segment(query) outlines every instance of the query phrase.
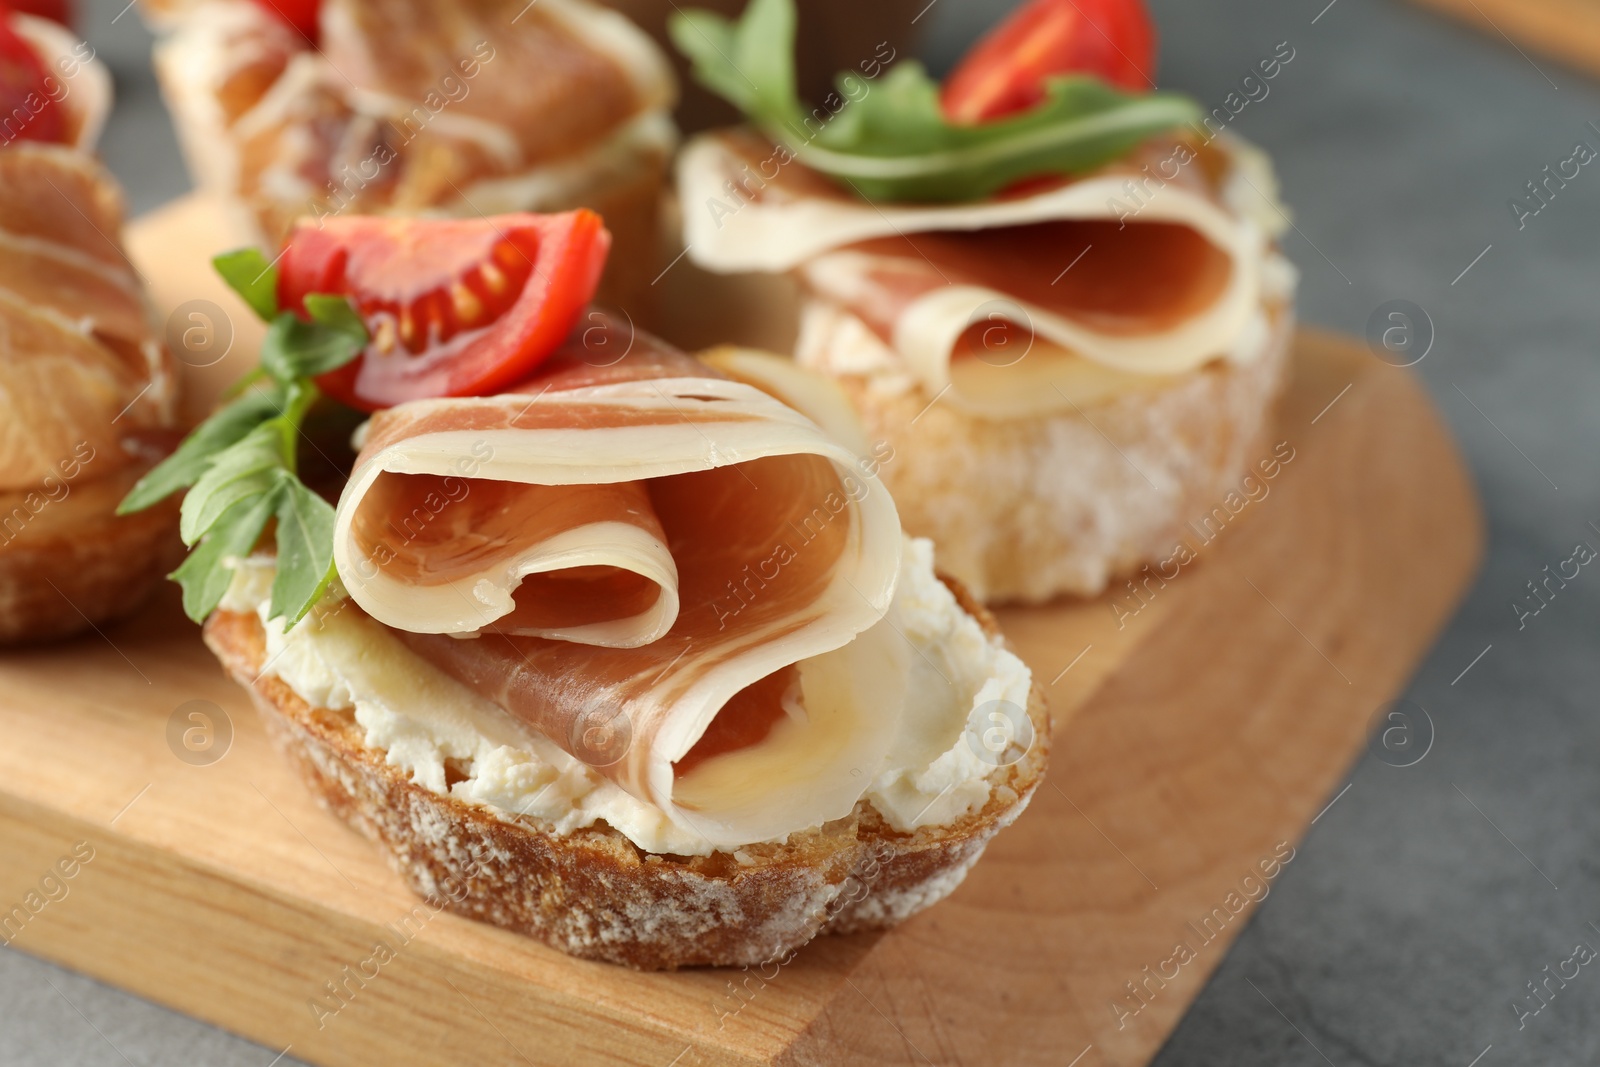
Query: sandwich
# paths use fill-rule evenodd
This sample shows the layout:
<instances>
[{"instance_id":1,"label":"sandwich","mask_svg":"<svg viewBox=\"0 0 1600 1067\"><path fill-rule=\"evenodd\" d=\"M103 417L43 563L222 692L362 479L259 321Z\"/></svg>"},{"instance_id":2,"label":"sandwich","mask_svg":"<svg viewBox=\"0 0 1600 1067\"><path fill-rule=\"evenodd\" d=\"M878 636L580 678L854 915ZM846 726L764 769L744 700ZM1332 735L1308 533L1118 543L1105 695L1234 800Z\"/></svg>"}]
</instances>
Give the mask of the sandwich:
<instances>
[{"instance_id":1,"label":"sandwich","mask_svg":"<svg viewBox=\"0 0 1600 1067\"><path fill-rule=\"evenodd\" d=\"M260 385L214 415L135 491L129 506L147 507L184 488L182 534L193 550L176 576L212 650L252 696L277 744L328 809L376 841L413 890L462 914L526 933L570 954L649 969L782 961L816 935L892 925L952 892L996 833L1021 813L1043 775L1050 725L1038 686L977 603L935 571L931 544L905 536L874 456L837 387L771 355L729 349L695 360L590 304L610 243L599 217L584 212L411 221L350 216L298 225L275 264L247 250L217 264L269 324ZM300 476L299 432L321 403L368 412L324 497ZM468 288L479 314L464 321L435 293Z\"/></svg>"},{"instance_id":2,"label":"sandwich","mask_svg":"<svg viewBox=\"0 0 1600 1067\"><path fill-rule=\"evenodd\" d=\"M90 154L110 104L110 79L89 48L53 22L11 13L0 20L0 92L10 107L0 119L0 644L65 637L127 614L142 602L178 549L175 507L159 508L138 516L119 517L115 507L132 484L168 452L175 441L177 386L173 359L152 324L142 285L120 242L124 206L118 185Z\"/></svg>"},{"instance_id":3,"label":"sandwich","mask_svg":"<svg viewBox=\"0 0 1600 1067\"><path fill-rule=\"evenodd\" d=\"M677 170L687 256L710 271L790 273L804 297L796 360L838 382L874 439L888 441L898 459L883 472L909 532L936 542L942 565L984 601L1040 602L1062 594L1095 595L1113 580L1170 557L1186 522L1220 502L1256 460L1290 347L1296 274L1275 243L1286 222L1268 160L1189 99L1150 89L1154 34L1138 0L1119 0L1091 22L1071 0L1031 0L977 46L941 87L909 60L884 69L869 60L839 77L835 91L813 108L794 92L792 0L752 0L737 22L701 11L677 16L673 38L692 59L697 79L741 108L749 124L696 137L683 151Z\"/></svg>"},{"instance_id":4,"label":"sandwich","mask_svg":"<svg viewBox=\"0 0 1600 1067\"><path fill-rule=\"evenodd\" d=\"M9 145L21 141L63 144L92 153L112 106L112 79L102 63L97 62L95 49L55 20L5 9L0 12L0 52L7 61L0 87L4 94L4 113L0 115L0 144Z\"/></svg>"},{"instance_id":5,"label":"sandwich","mask_svg":"<svg viewBox=\"0 0 1600 1067\"><path fill-rule=\"evenodd\" d=\"M606 295L632 305L657 272L659 200L677 133L669 116L676 96L675 78L661 49L623 16L584 0L487 0L446 4L415 0L329 0L289 4L254 0L206 0L157 10L158 23L172 31L157 48L156 67L196 184L230 208L238 240L277 248L297 218L353 214L481 216L520 211L557 212L583 206L605 214L619 242Z\"/></svg>"}]
</instances>

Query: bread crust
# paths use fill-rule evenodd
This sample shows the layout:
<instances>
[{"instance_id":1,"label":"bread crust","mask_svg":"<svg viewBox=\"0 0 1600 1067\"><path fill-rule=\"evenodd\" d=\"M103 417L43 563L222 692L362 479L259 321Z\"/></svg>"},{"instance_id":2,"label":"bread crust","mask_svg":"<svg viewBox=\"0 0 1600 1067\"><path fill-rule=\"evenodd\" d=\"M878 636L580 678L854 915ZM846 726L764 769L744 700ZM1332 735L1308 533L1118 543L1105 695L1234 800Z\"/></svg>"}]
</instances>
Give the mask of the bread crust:
<instances>
[{"instance_id":1,"label":"bread crust","mask_svg":"<svg viewBox=\"0 0 1600 1067\"><path fill-rule=\"evenodd\" d=\"M1019 761L991 772L992 794L986 806L946 826L896 833L864 799L851 815L776 845L758 845L698 858L647 854L604 823L562 835L538 819L501 813L426 790L366 743L351 714L311 707L277 677L259 676L265 650L265 632L252 614L216 612L206 624L204 638L233 678L249 691L271 737L324 807L379 844L412 891L449 910L531 936L569 954L649 970L708 965L755 965L784 959L819 933L848 932L892 925L951 893L994 835L1021 815L1042 778L1049 749L1049 717L1040 686L1034 685L1027 710L1034 727L1034 744ZM993 638L995 621L956 585L947 583Z\"/></svg>"},{"instance_id":2,"label":"bread crust","mask_svg":"<svg viewBox=\"0 0 1600 1067\"><path fill-rule=\"evenodd\" d=\"M178 537L178 501L174 499L133 515L116 516L116 505L150 464L134 465L97 481L56 488L49 496L42 490L0 494L0 644L34 643L67 637L125 616L137 609L169 570L182 560L185 549Z\"/></svg>"},{"instance_id":3,"label":"bread crust","mask_svg":"<svg viewBox=\"0 0 1600 1067\"><path fill-rule=\"evenodd\" d=\"M934 540L941 566L986 603L1046 601L1063 594L1098 596L1113 580L1171 556L1188 522L1218 505L1266 450L1272 405L1282 389L1293 333L1292 315L1286 308L1276 315L1263 357L1244 365L1216 361L1163 386L1058 413L1000 421L981 418L930 397L920 388L888 387L883 379L831 369L827 351L806 362L836 379L848 394L873 442L886 442L894 453L879 469L900 510L906 533Z\"/></svg>"}]
</instances>

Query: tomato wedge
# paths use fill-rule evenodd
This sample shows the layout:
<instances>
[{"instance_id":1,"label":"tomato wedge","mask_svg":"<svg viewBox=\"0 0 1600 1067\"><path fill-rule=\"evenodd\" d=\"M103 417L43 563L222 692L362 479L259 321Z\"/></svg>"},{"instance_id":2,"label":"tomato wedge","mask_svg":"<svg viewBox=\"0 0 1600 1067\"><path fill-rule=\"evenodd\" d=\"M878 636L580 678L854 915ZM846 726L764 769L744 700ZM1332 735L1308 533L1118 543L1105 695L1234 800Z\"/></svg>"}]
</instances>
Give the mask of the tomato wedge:
<instances>
[{"instance_id":1,"label":"tomato wedge","mask_svg":"<svg viewBox=\"0 0 1600 1067\"><path fill-rule=\"evenodd\" d=\"M295 29L314 44L319 40L319 30L320 0L255 0L256 4Z\"/></svg>"},{"instance_id":2,"label":"tomato wedge","mask_svg":"<svg viewBox=\"0 0 1600 1067\"><path fill-rule=\"evenodd\" d=\"M953 122L975 124L1024 111L1044 101L1047 81L1052 77L1074 74L1095 75L1114 86L1134 92L1152 88L1155 56L1155 31L1142 0L1030 0L979 41L946 80L940 97L946 116Z\"/></svg>"},{"instance_id":3,"label":"tomato wedge","mask_svg":"<svg viewBox=\"0 0 1600 1067\"><path fill-rule=\"evenodd\" d=\"M28 41L15 31L4 17L0 17L0 121L0 145L19 138L61 144L66 140L65 122L60 104L51 98L49 74L44 61ZM7 10L0 5L0 15Z\"/></svg>"},{"instance_id":4,"label":"tomato wedge","mask_svg":"<svg viewBox=\"0 0 1600 1067\"><path fill-rule=\"evenodd\" d=\"M594 294L609 251L611 237L597 213L584 209L555 215L515 214L469 220L344 217L300 222L291 233L279 264L279 306L305 316L304 297L319 293L347 296L361 315L371 337L367 348L355 361L318 379L319 387L338 400L368 411L422 398L492 394L523 379L561 344Z\"/></svg>"}]
</instances>

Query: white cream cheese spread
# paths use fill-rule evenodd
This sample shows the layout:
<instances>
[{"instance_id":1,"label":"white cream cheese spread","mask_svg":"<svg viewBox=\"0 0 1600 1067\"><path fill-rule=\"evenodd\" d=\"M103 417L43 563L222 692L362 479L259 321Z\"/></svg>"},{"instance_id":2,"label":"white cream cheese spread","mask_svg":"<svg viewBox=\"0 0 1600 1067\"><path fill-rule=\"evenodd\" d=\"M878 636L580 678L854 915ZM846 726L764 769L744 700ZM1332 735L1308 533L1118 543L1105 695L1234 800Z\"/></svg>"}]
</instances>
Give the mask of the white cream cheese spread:
<instances>
[{"instance_id":1,"label":"white cream cheese spread","mask_svg":"<svg viewBox=\"0 0 1600 1067\"><path fill-rule=\"evenodd\" d=\"M530 816L564 834L602 821L649 853L705 856L716 850L710 843L670 821L660 809L628 793L407 649L389 630L354 608L337 587L306 619L289 631L268 610L274 567L270 556L236 560L234 580L221 606L226 611L256 614L267 633L263 673L278 678L310 705L352 713L368 744L423 788L487 808L505 817ZM1029 669L965 611L934 573L932 543L908 538L889 620L912 646L910 687L899 733L877 775L863 783L863 795L899 832L946 824L981 807L989 799L994 762L968 736L982 733L984 713L999 701L1026 710L1032 681ZM447 784L447 760L466 776Z\"/></svg>"}]
</instances>

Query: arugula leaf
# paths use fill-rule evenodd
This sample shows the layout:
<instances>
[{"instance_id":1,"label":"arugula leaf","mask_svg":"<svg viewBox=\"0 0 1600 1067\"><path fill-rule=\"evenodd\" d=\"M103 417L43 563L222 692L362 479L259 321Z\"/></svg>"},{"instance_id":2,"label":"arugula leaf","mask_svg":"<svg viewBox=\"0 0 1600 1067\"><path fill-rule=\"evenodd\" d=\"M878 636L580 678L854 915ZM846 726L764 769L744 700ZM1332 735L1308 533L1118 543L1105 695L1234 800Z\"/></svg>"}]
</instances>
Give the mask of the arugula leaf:
<instances>
[{"instance_id":1,"label":"arugula leaf","mask_svg":"<svg viewBox=\"0 0 1600 1067\"><path fill-rule=\"evenodd\" d=\"M281 428L276 419L260 424L236 444L217 454L205 472L185 496L180 511L180 535L186 544L193 546L234 504L274 491L288 472L285 467Z\"/></svg>"},{"instance_id":2,"label":"arugula leaf","mask_svg":"<svg viewBox=\"0 0 1600 1067\"><path fill-rule=\"evenodd\" d=\"M334 508L295 479L285 481L277 506L277 570L271 592L273 617L282 616L288 626L298 622L312 607L335 576L333 558Z\"/></svg>"},{"instance_id":3,"label":"arugula leaf","mask_svg":"<svg viewBox=\"0 0 1600 1067\"><path fill-rule=\"evenodd\" d=\"M221 516L201 542L169 577L182 585L184 612L196 622L201 622L217 607L227 590L232 578L232 571L224 564L227 559L245 556L251 552L277 507L284 489L281 485L276 491L238 502Z\"/></svg>"},{"instance_id":4,"label":"arugula leaf","mask_svg":"<svg viewBox=\"0 0 1600 1067\"><path fill-rule=\"evenodd\" d=\"M848 106L836 122L824 128L813 146L800 152L803 162L851 185L865 198L918 201L984 198L1024 178L1048 174L1080 174L1121 157L1153 135L1200 117L1197 105L1174 94L1126 94L1094 78L1078 77L1051 80L1045 104L1016 118L975 128L945 124L939 109L937 88L917 63L905 63L887 74L879 91L862 99L852 115ZM899 144L912 151L890 155L892 130L902 131Z\"/></svg>"},{"instance_id":5,"label":"arugula leaf","mask_svg":"<svg viewBox=\"0 0 1600 1067\"><path fill-rule=\"evenodd\" d=\"M301 482L297 475L301 427L320 394L312 379L356 359L368 342L367 330L355 308L343 297L319 294L305 298L310 322L279 309L276 295L277 271L258 251L242 250L217 257L212 263L223 277L269 325L261 353L261 366L235 388L241 392L192 432L172 455L147 473L119 505L119 514L141 510L187 488L180 510L180 535L193 551L170 576L183 586L185 612L198 623L217 608L233 577L226 560L252 552L271 520L276 520L277 574L272 589L272 611L292 624L304 617L336 576L332 560L334 509Z\"/></svg>"},{"instance_id":6,"label":"arugula leaf","mask_svg":"<svg viewBox=\"0 0 1600 1067\"><path fill-rule=\"evenodd\" d=\"M798 98L793 59L795 29L793 0L752 0L737 22L700 9L674 16L669 27L674 44L691 60L696 80L740 108L768 137L788 148L804 164L851 187L863 198L915 202L963 201L984 198L1020 180L1044 175L1084 173L1119 157L1149 137L1201 118L1200 106L1185 96L1168 93L1127 94L1086 75L1050 80L1045 102L1016 116L975 125L950 123L940 108L938 86L914 60L898 64L874 84L849 71L837 79L840 107L813 109Z\"/></svg>"},{"instance_id":7,"label":"arugula leaf","mask_svg":"<svg viewBox=\"0 0 1600 1067\"><path fill-rule=\"evenodd\" d=\"M747 112L769 115L788 125L797 125L803 110L795 92L796 75L793 43L796 35L796 11L790 0L751 0L739 24L709 11L693 11L686 14L695 20L691 27L698 32L698 42L709 44L721 62L707 64L714 79L734 92L728 99ZM680 32L674 26L670 31L679 48L693 57L695 53L679 40ZM745 71L759 72L753 77L747 77Z\"/></svg>"},{"instance_id":8,"label":"arugula leaf","mask_svg":"<svg viewBox=\"0 0 1600 1067\"><path fill-rule=\"evenodd\" d=\"M217 255L212 261L214 269L263 321L271 322L278 311L277 290L278 273L276 267L256 248L244 248Z\"/></svg>"},{"instance_id":9,"label":"arugula leaf","mask_svg":"<svg viewBox=\"0 0 1600 1067\"><path fill-rule=\"evenodd\" d=\"M314 322L327 330L344 335L357 352L367 344L369 335L364 322L348 298L326 294L317 293L306 295L304 303Z\"/></svg>"},{"instance_id":10,"label":"arugula leaf","mask_svg":"<svg viewBox=\"0 0 1600 1067\"><path fill-rule=\"evenodd\" d=\"M282 381L303 377L313 377L341 367L355 358L368 343L368 333L360 317L345 298L314 294L306 297L306 305L314 320L308 323L289 312L281 312L272 321L262 344L260 356L262 368L275 379Z\"/></svg>"},{"instance_id":11,"label":"arugula leaf","mask_svg":"<svg viewBox=\"0 0 1600 1067\"><path fill-rule=\"evenodd\" d=\"M240 440L261 423L281 413L283 402L280 390L246 393L215 413L192 432L173 453L141 478L117 509L118 514L128 514L146 509L175 492L193 485L205 472L217 454Z\"/></svg>"},{"instance_id":12,"label":"arugula leaf","mask_svg":"<svg viewBox=\"0 0 1600 1067\"><path fill-rule=\"evenodd\" d=\"M756 85L744 76L732 56L737 49L732 24L722 15L702 9L680 10L668 20L669 36L680 52L694 61L694 76L706 88L748 114L756 109Z\"/></svg>"}]
</instances>

